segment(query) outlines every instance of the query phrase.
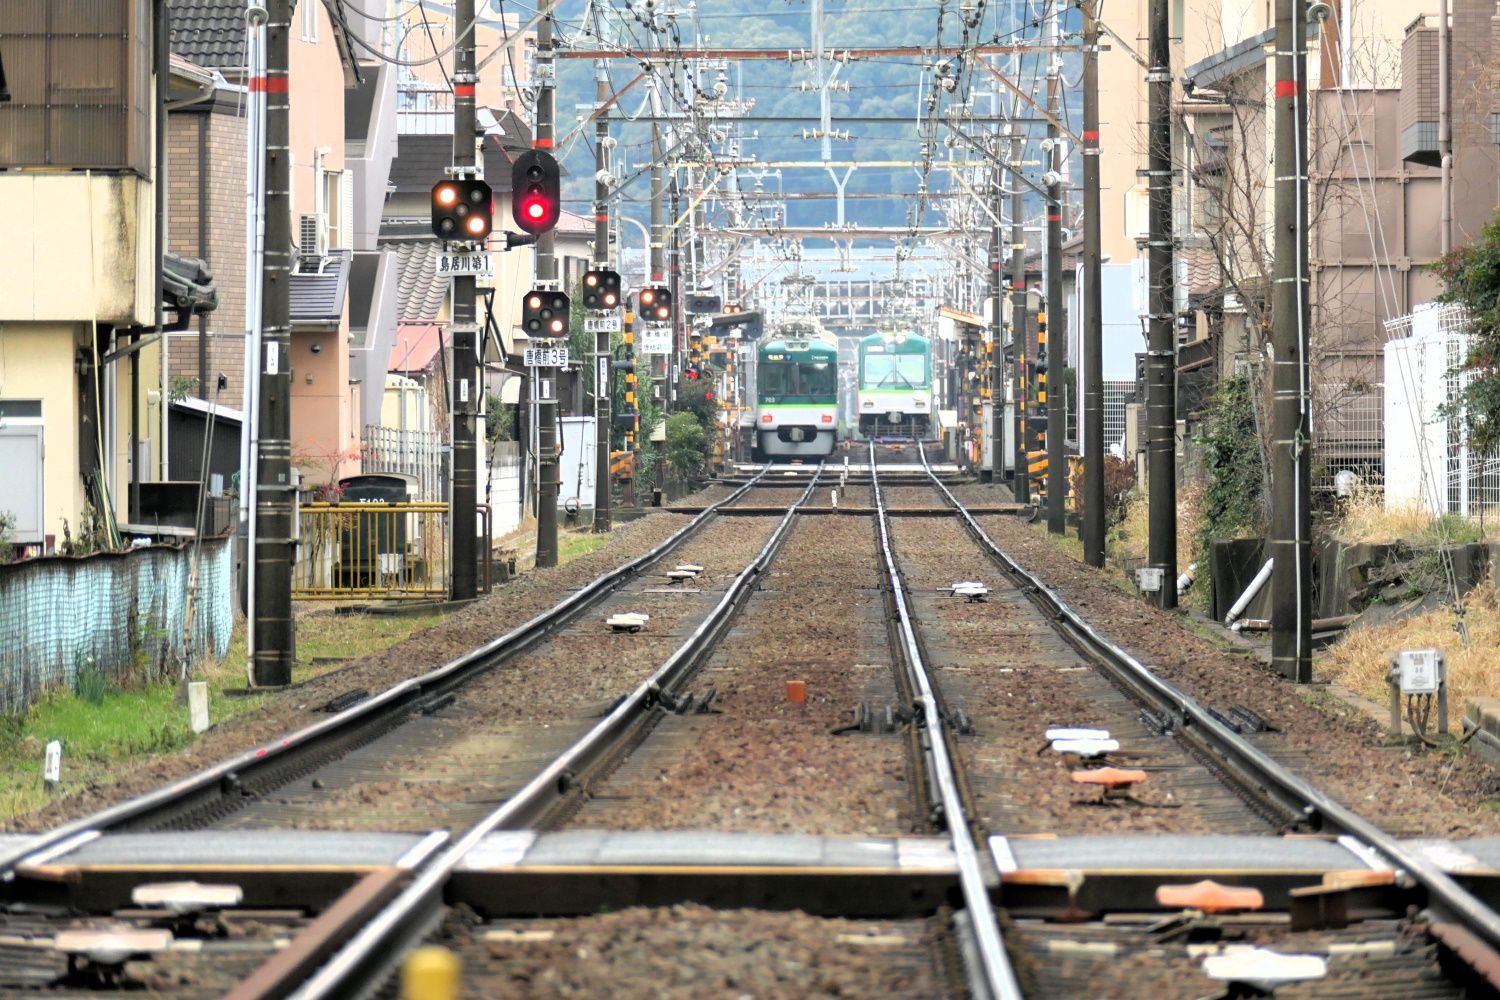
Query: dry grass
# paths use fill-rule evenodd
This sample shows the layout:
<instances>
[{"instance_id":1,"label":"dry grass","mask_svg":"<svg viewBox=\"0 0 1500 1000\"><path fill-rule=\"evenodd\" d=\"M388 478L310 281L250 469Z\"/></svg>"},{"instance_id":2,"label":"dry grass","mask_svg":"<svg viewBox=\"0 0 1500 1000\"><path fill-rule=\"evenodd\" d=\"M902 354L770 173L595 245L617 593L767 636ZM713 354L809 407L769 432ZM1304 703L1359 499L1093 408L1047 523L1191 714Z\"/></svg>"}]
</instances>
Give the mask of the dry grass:
<instances>
[{"instance_id":1,"label":"dry grass","mask_svg":"<svg viewBox=\"0 0 1500 1000\"><path fill-rule=\"evenodd\" d=\"M1500 698L1500 596L1491 580L1475 588L1466 599L1470 645L1465 649L1453 627L1455 619L1451 610L1445 607L1404 621L1352 631L1329 650L1322 664L1332 679L1383 704L1387 698L1386 677L1390 655L1401 649L1438 648L1445 652L1452 714L1456 717L1469 697Z\"/></svg>"},{"instance_id":2,"label":"dry grass","mask_svg":"<svg viewBox=\"0 0 1500 1000\"><path fill-rule=\"evenodd\" d=\"M1465 519L1456 515L1436 516L1416 502L1388 509L1381 490L1360 489L1348 500L1334 529L1335 536L1346 543L1385 543L1404 541L1415 544L1431 544L1479 541L1500 537L1495 524L1500 521L1500 512L1490 512L1488 517Z\"/></svg>"},{"instance_id":3,"label":"dry grass","mask_svg":"<svg viewBox=\"0 0 1500 1000\"><path fill-rule=\"evenodd\" d=\"M1145 562L1148 556L1149 524L1149 506L1144 493L1137 493L1128 503L1124 519L1110 531L1109 554L1111 559L1118 564ZM1198 484L1188 484L1179 488L1177 510L1177 542L1178 574L1185 572L1195 557L1196 540L1203 521L1202 502L1204 489Z\"/></svg>"}]
</instances>

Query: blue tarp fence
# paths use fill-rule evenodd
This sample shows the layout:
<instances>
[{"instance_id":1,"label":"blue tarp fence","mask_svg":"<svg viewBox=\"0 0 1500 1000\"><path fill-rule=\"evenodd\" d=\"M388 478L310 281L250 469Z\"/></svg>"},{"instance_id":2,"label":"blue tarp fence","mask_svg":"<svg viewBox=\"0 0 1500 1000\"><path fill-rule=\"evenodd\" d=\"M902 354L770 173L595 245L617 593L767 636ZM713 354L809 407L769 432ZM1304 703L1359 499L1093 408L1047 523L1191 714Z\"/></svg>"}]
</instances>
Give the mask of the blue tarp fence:
<instances>
[{"instance_id":1,"label":"blue tarp fence","mask_svg":"<svg viewBox=\"0 0 1500 1000\"><path fill-rule=\"evenodd\" d=\"M104 553L81 557L48 557L0 566L0 714L21 713L51 688L75 686L80 668L91 667L112 681L174 678L184 661L194 662L208 655L220 660L226 654L232 630L233 551L230 539L205 539L199 552L198 591L194 606L190 643L184 635L190 576L196 546L152 546L120 553Z\"/></svg>"}]
</instances>

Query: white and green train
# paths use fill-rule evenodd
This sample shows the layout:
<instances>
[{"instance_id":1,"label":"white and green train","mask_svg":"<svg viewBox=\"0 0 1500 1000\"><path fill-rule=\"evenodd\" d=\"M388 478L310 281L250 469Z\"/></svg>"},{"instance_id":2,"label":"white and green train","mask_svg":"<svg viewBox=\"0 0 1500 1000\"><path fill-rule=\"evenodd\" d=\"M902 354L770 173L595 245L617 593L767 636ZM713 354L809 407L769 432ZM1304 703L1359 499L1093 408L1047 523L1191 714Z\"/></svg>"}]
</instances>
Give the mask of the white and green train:
<instances>
[{"instance_id":1,"label":"white and green train","mask_svg":"<svg viewBox=\"0 0 1500 1000\"><path fill-rule=\"evenodd\" d=\"M838 361L836 344L813 323L795 322L779 326L770 340L760 343L756 353L756 389L753 440L754 456L757 461L780 458L823 458L835 451L838 434Z\"/></svg>"},{"instance_id":2,"label":"white and green train","mask_svg":"<svg viewBox=\"0 0 1500 1000\"><path fill-rule=\"evenodd\" d=\"M937 423L933 408L933 362L930 340L916 333L875 333L862 339L858 349L857 428L860 438L867 440L931 440L936 436Z\"/></svg>"}]
</instances>

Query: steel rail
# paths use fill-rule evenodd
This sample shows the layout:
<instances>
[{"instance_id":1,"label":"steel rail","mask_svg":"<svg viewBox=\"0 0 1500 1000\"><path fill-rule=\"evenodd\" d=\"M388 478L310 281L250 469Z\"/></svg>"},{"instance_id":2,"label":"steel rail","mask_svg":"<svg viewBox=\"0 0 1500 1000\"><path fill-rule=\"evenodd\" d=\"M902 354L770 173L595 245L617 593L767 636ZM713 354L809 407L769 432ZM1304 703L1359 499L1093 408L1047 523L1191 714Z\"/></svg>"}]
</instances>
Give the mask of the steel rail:
<instances>
[{"instance_id":1,"label":"steel rail","mask_svg":"<svg viewBox=\"0 0 1500 1000\"><path fill-rule=\"evenodd\" d=\"M434 926L440 915L444 885L466 855L494 831L523 828L550 809L573 788L577 776L613 753L662 698L689 675L714 647L784 542L798 513L817 487L821 471L819 467L796 502L788 508L769 540L733 581L707 617L649 678L645 679L586 734L550 762L524 786L435 857L387 907L358 930L330 960L291 995L298 1000L364 997L377 990L401 954Z\"/></svg>"},{"instance_id":2,"label":"steel rail","mask_svg":"<svg viewBox=\"0 0 1500 1000\"><path fill-rule=\"evenodd\" d=\"M918 698L915 707L921 712L920 723L927 729L926 766L939 797L943 822L953 845L958 870L959 882L975 942L974 961L970 968L970 992L989 1000L1022 1000L1022 993L1007 956L985 878L981 855L966 817L955 768L944 734L944 723L939 712L939 701L920 647L903 580L900 576L890 538L889 523L879 482L873 441L869 451L872 493L874 497L881 554L900 625L903 658Z\"/></svg>"},{"instance_id":3,"label":"steel rail","mask_svg":"<svg viewBox=\"0 0 1500 1000\"><path fill-rule=\"evenodd\" d=\"M149 792L53 828L0 853L0 881L12 880L17 866L72 839L109 830L137 829L167 822L172 817L209 808L217 801L243 796L244 783L296 765L299 758L326 751L339 739L349 739L372 727L390 724L427 700L459 686L475 674L499 666L556 631L662 558L702 527L723 508L743 498L770 470L769 464L735 492L709 506L653 549L606 573L513 630L422 675L405 680L319 722L274 739Z\"/></svg>"},{"instance_id":4,"label":"steel rail","mask_svg":"<svg viewBox=\"0 0 1500 1000\"><path fill-rule=\"evenodd\" d=\"M1005 572L1021 585L1028 597L1051 618L1053 626L1138 697L1169 712L1175 723L1176 734L1271 800L1285 803L1315 830L1335 832L1354 839L1383 857L1393 868L1399 881L1418 884L1427 892L1429 906L1466 928L1492 950L1500 949L1500 916L1430 861L1404 846L1394 837L1290 771L1211 715L1203 706L1095 629L1056 592L1020 565L988 536L970 513L934 473L923 452L923 468L974 537Z\"/></svg>"}]
</instances>

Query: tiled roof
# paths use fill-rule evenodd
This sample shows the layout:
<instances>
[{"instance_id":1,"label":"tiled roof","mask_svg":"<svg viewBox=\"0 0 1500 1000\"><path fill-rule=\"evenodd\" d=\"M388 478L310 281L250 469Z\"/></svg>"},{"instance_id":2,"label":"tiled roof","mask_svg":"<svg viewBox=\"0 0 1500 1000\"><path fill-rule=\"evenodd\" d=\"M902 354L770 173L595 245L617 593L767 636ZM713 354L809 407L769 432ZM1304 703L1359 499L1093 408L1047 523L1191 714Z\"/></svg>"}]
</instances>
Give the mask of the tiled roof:
<instances>
[{"instance_id":1,"label":"tiled roof","mask_svg":"<svg viewBox=\"0 0 1500 1000\"><path fill-rule=\"evenodd\" d=\"M245 43L246 29L244 0L169 0L170 16L170 50L206 67L217 69L244 69L246 65ZM346 85L353 85L359 76L349 41L335 19L333 36L346 77Z\"/></svg>"},{"instance_id":2,"label":"tiled roof","mask_svg":"<svg viewBox=\"0 0 1500 1000\"><path fill-rule=\"evenodd\" d=\"M591 219L563 209L560 215L556 230L560 233L591 238L595 235L595 222Z\"/></svg>"},{"instance_id":3,"label":"tiled roof","mask_svg":"<svg viewBox=\"0 0 1500 1000\"><path fill-rule=\"evenodd\" d=\"M396 266L397 319L399 323L436 323L440 318L449 292L450 280L437 274L436 259L441 246L429 237L410 240L381 240L378 246L391 252Z\"/></svg>"},{"instance_id":4,"label":"tiled roof","mask_svg":"<svg viewBox=\"0 0 1500 1000\"><path fill-rule=\"evenodd\" d=\"M415 324L403 323L398 325L396 339L391 351L387 367L389 372L420 372L428 369L441 347L441 327L436 324Z\"/></svg>"},{"instance_id":5,"label":"tiled roof","mask_svg":"<svg viewBox=\"0 0 1500 1000\"><path fill-rule=\"evenodd\" d=\"M234 0L170 0L170 50L206 67L221 69L245 67L245 3Z\"/></svg>"},{"instance_id":6,"label":"tiled roof","mask_svg":"<svg viewBox=\"0 0 1500 1000\"><path fill-rule=\"evenodd\" d=\"M293 326L336 325L341 321L350 268L350 250L334 250L329 253L321 273L292 273L289 284L290 298L290 317Z\"/></svg>"},{"instance_id":7,"label":"tiled roof","mask_svg":"<svg viewBox=\"0 0 1500 1000\"><path fill-rule=\"evenodd\" d=\"M451 135L435 134L405 134L399 136L397 154L390 171L389 181L399 193L428 192L436 182L444 177L444 170L452 164L453 139ZM512 158L507 154L500 138L487 135L484 147L484 177L496 194L510 191Z\"/></svg>"},{"instance_id":8,"label":"tiled roof","mask_svg":"<svg viewBox=\"0 0 1500 1000\"><path fill-rule=\"evenodd\" d=\"M1189 295L1196 296L1209 295L1221 285L1221 274L1217 258L1211 249L1204 248L1184 247L1179 252L1183 264L1186 289Z\"/></svg>"}]
</instances>

